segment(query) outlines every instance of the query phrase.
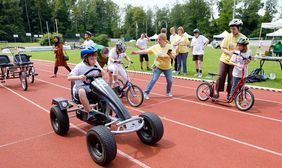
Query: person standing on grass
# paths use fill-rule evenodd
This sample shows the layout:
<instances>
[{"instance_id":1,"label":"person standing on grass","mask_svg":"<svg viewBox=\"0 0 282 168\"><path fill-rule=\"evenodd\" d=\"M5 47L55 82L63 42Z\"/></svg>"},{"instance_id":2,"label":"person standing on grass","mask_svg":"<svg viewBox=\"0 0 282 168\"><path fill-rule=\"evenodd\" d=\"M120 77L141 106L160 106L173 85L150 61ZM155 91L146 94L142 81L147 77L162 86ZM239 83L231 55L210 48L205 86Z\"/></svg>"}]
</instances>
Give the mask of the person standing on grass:
<instances>
[{"instance_id":1,"label":"person standing on grass","mask_svg":"<svg viewBox=\"0 0 282 168\"><path fill-rule=\"evenodd\" d=\"M83 48L85 49L90 48L95 46L95 43L93 41L92 39L91 41L92 33L88 31L86 31L84 35L85 41L83 43Z\"/></svg>"},{"instance_id":2,"label":"person standing on grass","mask_svg":"<svg viewBox=\"0 0 282 168\"><path fill-rule=\"evenodd\" d=\"M137 41L136 43L136 47L140 50L144 50L148 48L148 43L150 40L146 34L144 33L142 33L140 37ZM141 69L142 71L143 69L143 63L144 59L145 59L147 67L147 70L150 70L149 65L149 59L148 54L140 54L139 57L140 57Z\"/></svg>"},{"instance_id":3,"label":"person standing on grass","mask_svg":"<svg viewBox=\"0 0 282 168\"><path fill-rule=\"evenodd\" d=\"M101 67L102 68L107 64L108 60L109 49L108 48L103 46L104 45L100 45L96 44L95 47L97 50L97 61Z\"/></svg>"},{"instance_id":4,"label":"person standing on grass","mask_svg":"<svg viewBox=\"0 0 282 168\"><path fill-rule=\"evenodd\" d=\"M184 34L185 31L184 31L183 27L180 26L177 30L178 34L178 38L175 40L173 45L176 47L177 61L177 74L179 75L181 72L181 67L183 64L183 73L185 77L187 74L187 65L188 49L189 41L187 37Z\"/></svg>"},{"instance_id":5,"label":"person standing on grass","mask_svg":"<svg viewBox=\"0 0 282 168\"><path fill-rule=\"evenodd\" d=\"M195 61L196 73L194 76L202 78L202 65L204 52L204 48L206 47L209 42L209 41L205 36L201 35L199 29L194 29L193 33L194 35L193 39L192 39L191 43L192 49L191 47L193 57L193 61Z\"/></svg>"},{"instance_id":6,"label":"person standing on grass","mask_svg":"<svg viewBox=\"0 0 282 168\"><path fill-rule=\"evenodd\" d=\"M68 63L64 60L63 45L64 44L60 43L60 39L59 36L54 36L54 46L55 46L53 50L55 54L55 61L54 74L50 76L52 77L50 78L54 78L57 77L58 67L60 66L64 66L70 73L71 71L71 70L67 64Z\"/></svg>"},{"instance_id":7,"label":"person standing on grass","mask_svg":"<svg viewBox=\"0 0 282 168\"><path fill-rule=\"evenodd\" d=\"M178 34L177 36L176 31L174 27L171 27L170 30L171 35L170 36L170 43L172 46L174 50L175 51L176 51L176 47L174 45L173 47L174 40L178 38ZM173 59L171 59L171 63L173 66L173 60L174 62L174 71L172 72L177 72L177 58Z\"/></svg>"},{"instance_id":8,"label":"person standing on grass","mask_svg":"<svg viewBox=\"0 0 282 168\"><path fill-rule=\"evenodd\" d=\"M144 92L144 98L148 100L149 98L149 94L153 87L155 83L158 79L161 73L164 73L167 83L166 90L166 94L168 97L172 97L171 86L172 88L172 79L173 81L172 74L171 63L171 59L175 58L175 53L172 48L172 46L168 43L166 34L162 33L160 33L158 37L158 44L154 45L146 50L133 51L131 54L147 54L149 53L154 54L155 58L153 68L153 73L152 78L148 84Z\"/></svg>"},{"instance_id":9,"label":"person standing on grass","mask_svg":"<svg viewBox=\"0 0 282 168\"><path fill-rule=\"evenodd\" d=\"M218 74L220 75L217 80L216 83L215 89L214 98L219 98L219 92L225 91L224 90L225 83L226 79L226 76L228 76L227 85L227 98L229 98L230 93L232 85L232 74L234 66L230 64L230 61L231 57L236 49L237 41L241 38L246 38L246 36L240 33L240 28L243 24L243 22L239 19L232 19L234 20L230 21L229 25L231 32L231 33L226 36L223 40L221 44L222 56L221 54L220 60Z\"/></svg>"}]
</instances>

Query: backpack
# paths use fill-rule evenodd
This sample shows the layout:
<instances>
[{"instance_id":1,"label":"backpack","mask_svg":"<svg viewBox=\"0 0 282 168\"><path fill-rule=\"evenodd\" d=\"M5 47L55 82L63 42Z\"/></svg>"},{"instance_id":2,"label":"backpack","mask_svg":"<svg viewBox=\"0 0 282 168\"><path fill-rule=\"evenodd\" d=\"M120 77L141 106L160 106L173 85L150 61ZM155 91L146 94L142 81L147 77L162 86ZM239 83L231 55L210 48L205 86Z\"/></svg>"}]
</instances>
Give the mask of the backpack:
<instances>
[{"instance_id":1,"label":"backpack","mask_svg":"<svg viewBox=\"0 0 282 168\"><path fill-rule=\"evenodd\" d=\"M263 69L261 68L258 68L254 69L251 73L246 79L246 83L250 83L257 82L265 81L267 78L267 77Z\"/></svg>"}]
</instances>

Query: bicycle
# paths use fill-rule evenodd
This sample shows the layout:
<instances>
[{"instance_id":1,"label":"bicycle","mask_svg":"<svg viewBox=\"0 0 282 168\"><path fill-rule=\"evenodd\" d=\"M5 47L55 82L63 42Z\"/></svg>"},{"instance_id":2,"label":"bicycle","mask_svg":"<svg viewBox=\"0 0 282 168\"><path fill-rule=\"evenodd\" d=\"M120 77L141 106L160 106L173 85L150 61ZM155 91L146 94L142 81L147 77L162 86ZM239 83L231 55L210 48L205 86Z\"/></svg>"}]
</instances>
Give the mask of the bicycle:
<instances>
[{"instance_id":1,"label":"bicycle","mask_svg":"<svg viewBox=\"0 0 282 168\"><path fill-rule=\"evenodd\" d=\"M127 102L132 106L134 107L138 107L143 104L144 98L142 89L138 86L132 83L130 78L128 74L128 70L126 70L130 67L131 63L130 61L128 65L124 67L126 73L127 79L127 80L124 84L123 80L119 79L118 80L115 84L113 89L116 93L119 98L123 98L124 96L127 98ZM123 64L121 61L120 64Z\"/></svg>"},{"instance_id":2,"label":"bicycle","mask_svg":"<svg viewBox=\"0 0 282 168\"><path fill-rule=\"evenodd\" d=\"M203 81L197 88L196 93L197 98L201 101L206 101L210 98L213 102L218 101L224 102L226 103L230 103L234 101L237 108L238 109L242 111L246 111L252 108L253 104L254 106L255 99L253 94L245 84L244 74L244 70L246 66L244 63L242 71L242 75L241 79L238 83L233 92L229 98L229 99L225 101L214 98L214 94L215 86L216 83L213 79L211 82L207 81ZM208 73L212 78L216 76L220 76L220 75L213 73ZM244 61L246 58L242 57Z\"/></svg>"}]
</instances>

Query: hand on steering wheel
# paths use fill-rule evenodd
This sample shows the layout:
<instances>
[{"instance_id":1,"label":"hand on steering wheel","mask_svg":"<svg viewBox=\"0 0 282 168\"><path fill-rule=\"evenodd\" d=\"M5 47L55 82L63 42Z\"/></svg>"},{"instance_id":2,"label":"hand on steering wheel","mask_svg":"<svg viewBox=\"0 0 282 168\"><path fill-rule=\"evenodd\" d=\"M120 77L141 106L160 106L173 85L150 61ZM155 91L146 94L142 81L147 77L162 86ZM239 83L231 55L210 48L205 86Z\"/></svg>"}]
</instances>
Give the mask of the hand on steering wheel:
<instances>
[{"instance_id":1,"label":"hand on steering wheel","mask_svg":"<svg viewBox=\"0 0 282 168\"><path fill-rule=\"evenodd\" d=\"M84 74L84 76L87 78L82 82L86 85L90 85L92 81L93 82L96 78L98 78L102 77L101 73L101 69L95 68L93 68L91 69ZM89 75L90 71L91 73L93 71L98 71L99 73L99 75L98 76L94 75Z\"/></svg>"}]
</instances>

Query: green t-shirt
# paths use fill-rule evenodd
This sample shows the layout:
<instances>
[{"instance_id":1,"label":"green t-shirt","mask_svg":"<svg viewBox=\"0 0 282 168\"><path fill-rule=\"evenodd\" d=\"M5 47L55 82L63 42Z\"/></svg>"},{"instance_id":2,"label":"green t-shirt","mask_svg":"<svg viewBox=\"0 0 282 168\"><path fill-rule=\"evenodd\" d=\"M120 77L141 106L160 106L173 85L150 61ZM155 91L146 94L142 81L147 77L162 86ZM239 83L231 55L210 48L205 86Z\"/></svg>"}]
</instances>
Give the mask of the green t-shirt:
<instances>
[{"instance_id":1,"label":"green t-shirt","mask_svg":"<svg viewBox=\"0 0 282 168\"><path fill-rule=\"evenodd\" d=\"M273 45L274 51L278 51L281 52L282 50L282 44L279 44L278 42Z\"/></svg>"},{"instance_id":2,"label":"green t-shirt","mask_svg":"<svg viewBox=\"0 0 282 168\"><path fill-rule=\"evenodd\" d=\"M107 63L108 62L108 58L104 58L101 54L101 50L105 47L104 46L97 44L96 43L95 48L96 48L98 53L97 60L100 64L100 62Z\"/></svg>"}]
</instances>

